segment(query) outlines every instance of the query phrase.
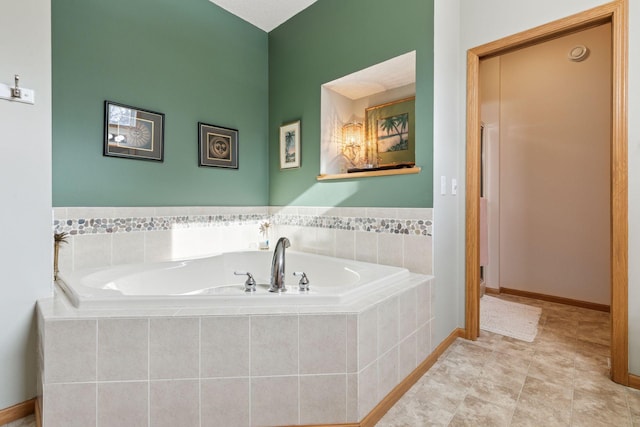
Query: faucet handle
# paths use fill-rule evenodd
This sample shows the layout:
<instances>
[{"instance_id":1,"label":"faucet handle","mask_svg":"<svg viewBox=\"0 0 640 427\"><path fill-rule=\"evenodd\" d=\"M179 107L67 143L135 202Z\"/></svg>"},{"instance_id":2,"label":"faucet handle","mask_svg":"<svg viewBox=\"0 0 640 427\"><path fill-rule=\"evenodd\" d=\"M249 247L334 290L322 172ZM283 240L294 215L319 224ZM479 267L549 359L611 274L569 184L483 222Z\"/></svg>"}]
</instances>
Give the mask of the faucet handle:
<instances>
[{"instance_id":1,"label":"faucet handle","mask_svg":"<svg viewBox=\"0 0 640 427\"><path fill-rule=\"evenodd\" d=\"M255 292L256 290L256 284L255 280L253 276L250 272L234 271L234 275L244 275L248 276L244 284L245 288L244 289L245 292Z\"/></svg>"},{"instance_id":2,"label":"faucet handle","mask_svg":"<svg viewBox=\"0 0 640 427\"><path fill-rule=\"evenodd\" d=\"M305 272L294 272L293 275L296 276L301 276L300 280L299 281L299 290L302 291L308 291L309 289L309 280Z\"/></svg>"}]
</instances>

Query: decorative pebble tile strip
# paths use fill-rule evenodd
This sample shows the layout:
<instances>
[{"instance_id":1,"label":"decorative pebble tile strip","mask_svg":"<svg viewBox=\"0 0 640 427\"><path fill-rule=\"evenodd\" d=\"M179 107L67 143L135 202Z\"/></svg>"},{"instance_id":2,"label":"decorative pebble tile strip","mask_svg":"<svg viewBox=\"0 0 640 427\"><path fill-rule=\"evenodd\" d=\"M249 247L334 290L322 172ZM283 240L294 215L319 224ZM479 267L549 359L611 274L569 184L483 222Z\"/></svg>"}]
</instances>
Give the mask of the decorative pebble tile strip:
<instances>
[{"instance_id":1,"label":"decorative pebble tile strip","mask_svg":"<svg viewBox=\"0 0 640 427\"><path fill-rule=\"evenodd\" d=\"M402 219L369 218L355 217L323 216L311 215L285 215L275 214L273 218L275 225L283 225L322 228L383 233L402 234L408 234L432 236L432 220Z\"/></svg>"},{"instance_id":2,"label":"decorative pebble tile strip","mask_svg":"<svg viewBox=\"0 0 640 427\"><path fill-rule=\"evenodd\" d=\"M72 235L130 232L147 231L155 231L175 229L230 226L248 224L257 224L270 218L265 214L239 214L237 215L196 215L174 216L127 218L103 218L54 220L53 225L55 233L66 232Z\"/></svg>"},{"instance_id":3,"label":"decorative pebble tile strip","mask_svg":"<svg viewBox=\"0 0 640 427\"><path fill-rule=\"evenodd\" d=\"M313 215L263 214L226 214L224 215L198 215L122 218L59 219L54 220L53 227L55 233L66 232L72 235L133 232L193 228L238 226L249 224L257 224L267 220L276 225L281 225L369 232L414 235L432 236L432 220L416 219L394 219Z\"/></svg>"}]
</instances>

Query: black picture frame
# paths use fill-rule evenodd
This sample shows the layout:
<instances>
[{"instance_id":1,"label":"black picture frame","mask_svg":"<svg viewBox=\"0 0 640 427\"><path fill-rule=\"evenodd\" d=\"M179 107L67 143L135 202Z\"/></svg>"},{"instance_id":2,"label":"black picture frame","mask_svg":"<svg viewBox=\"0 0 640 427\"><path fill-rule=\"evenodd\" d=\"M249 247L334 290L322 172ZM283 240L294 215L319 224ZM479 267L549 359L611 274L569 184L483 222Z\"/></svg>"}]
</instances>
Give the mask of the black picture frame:
<instances>
[{"instance_id":1,"label":"black picture frame","mask_svg":"<svg viewBox=\"0 0 640 427\"><path fill-rule=\"evenodd\" d=\"M165 115L160 113L106 100L104 104L104 135L103 156L163 162L164 158L164 133Z\"/></svg>"},{"instance_id":2,"label":"black picture frame","mask_svg":"<svg viewBox=\"0 0 640 427\"><path fill-rule=\"evenodd\" d=\"M237 129L229 128L198 122L199 167L213 167L234 169L238 169L239 165L238 153L239 133Z\"/></svg>"}]
</instances>

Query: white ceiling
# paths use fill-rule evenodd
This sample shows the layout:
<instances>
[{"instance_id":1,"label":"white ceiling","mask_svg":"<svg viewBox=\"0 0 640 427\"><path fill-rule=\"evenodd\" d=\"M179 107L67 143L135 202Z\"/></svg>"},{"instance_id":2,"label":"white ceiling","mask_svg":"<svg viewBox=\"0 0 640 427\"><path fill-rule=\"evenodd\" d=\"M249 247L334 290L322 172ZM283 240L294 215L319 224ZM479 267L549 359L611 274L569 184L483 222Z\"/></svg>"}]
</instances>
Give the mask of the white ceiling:
<instances>
[{"instance_id":1,"label":"white ceiling","mask_svg":"<svg viewBox=\"0 0 640 427\"><path fill-rule=\"evenodd\" d=\"M416 52L412 51L407 53L369 67L323 85L323 86L351 99L355 100L378 93L410 84L415 83L416 79Z\"/></svg>"},{"instance_id":2,"label":"white ceiling","mask_svg":"<svg viewBox=\"0 0 640 427\"><path fill-rule=\"evenodd\" d=\"M210 0L211 2L263 30L269 32L312 4L317 0Z\"/></svg>"}]
</instances>

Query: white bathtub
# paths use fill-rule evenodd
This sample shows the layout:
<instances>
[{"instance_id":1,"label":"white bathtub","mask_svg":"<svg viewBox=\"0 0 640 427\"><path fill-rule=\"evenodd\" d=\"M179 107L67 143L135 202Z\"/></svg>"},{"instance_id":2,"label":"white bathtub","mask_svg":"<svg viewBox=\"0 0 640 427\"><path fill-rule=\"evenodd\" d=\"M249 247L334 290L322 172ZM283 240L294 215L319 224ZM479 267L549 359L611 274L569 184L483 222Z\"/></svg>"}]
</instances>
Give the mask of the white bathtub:
<instances>
[{"instance_id":1,"label":"white bathtub","mask_svg":"<svg viewBox=\"0 0 640 427\"><path fill-rule=\"evenodd\" d=\"M122 308L135 306L162 307L216 306L222 304L226 306L332 305L351 302L357 298L408 278L410 274L405 268L394 267L290 251L286 251L286 292L278 294L267 292L271 267L272 251L248 251L226 253L206 258L156 263L125 265L98 269L82 270L66 274L62 271L58 276L58 284L74 305L79 308ZM234 275L234 271L247 271L253 274L258 284L256 292L244 293L245 276ZM293 272L304 271L310 280L310 290L305 292L298 291L298 277L294 277Z\"/></svg>"}]
</instances>

